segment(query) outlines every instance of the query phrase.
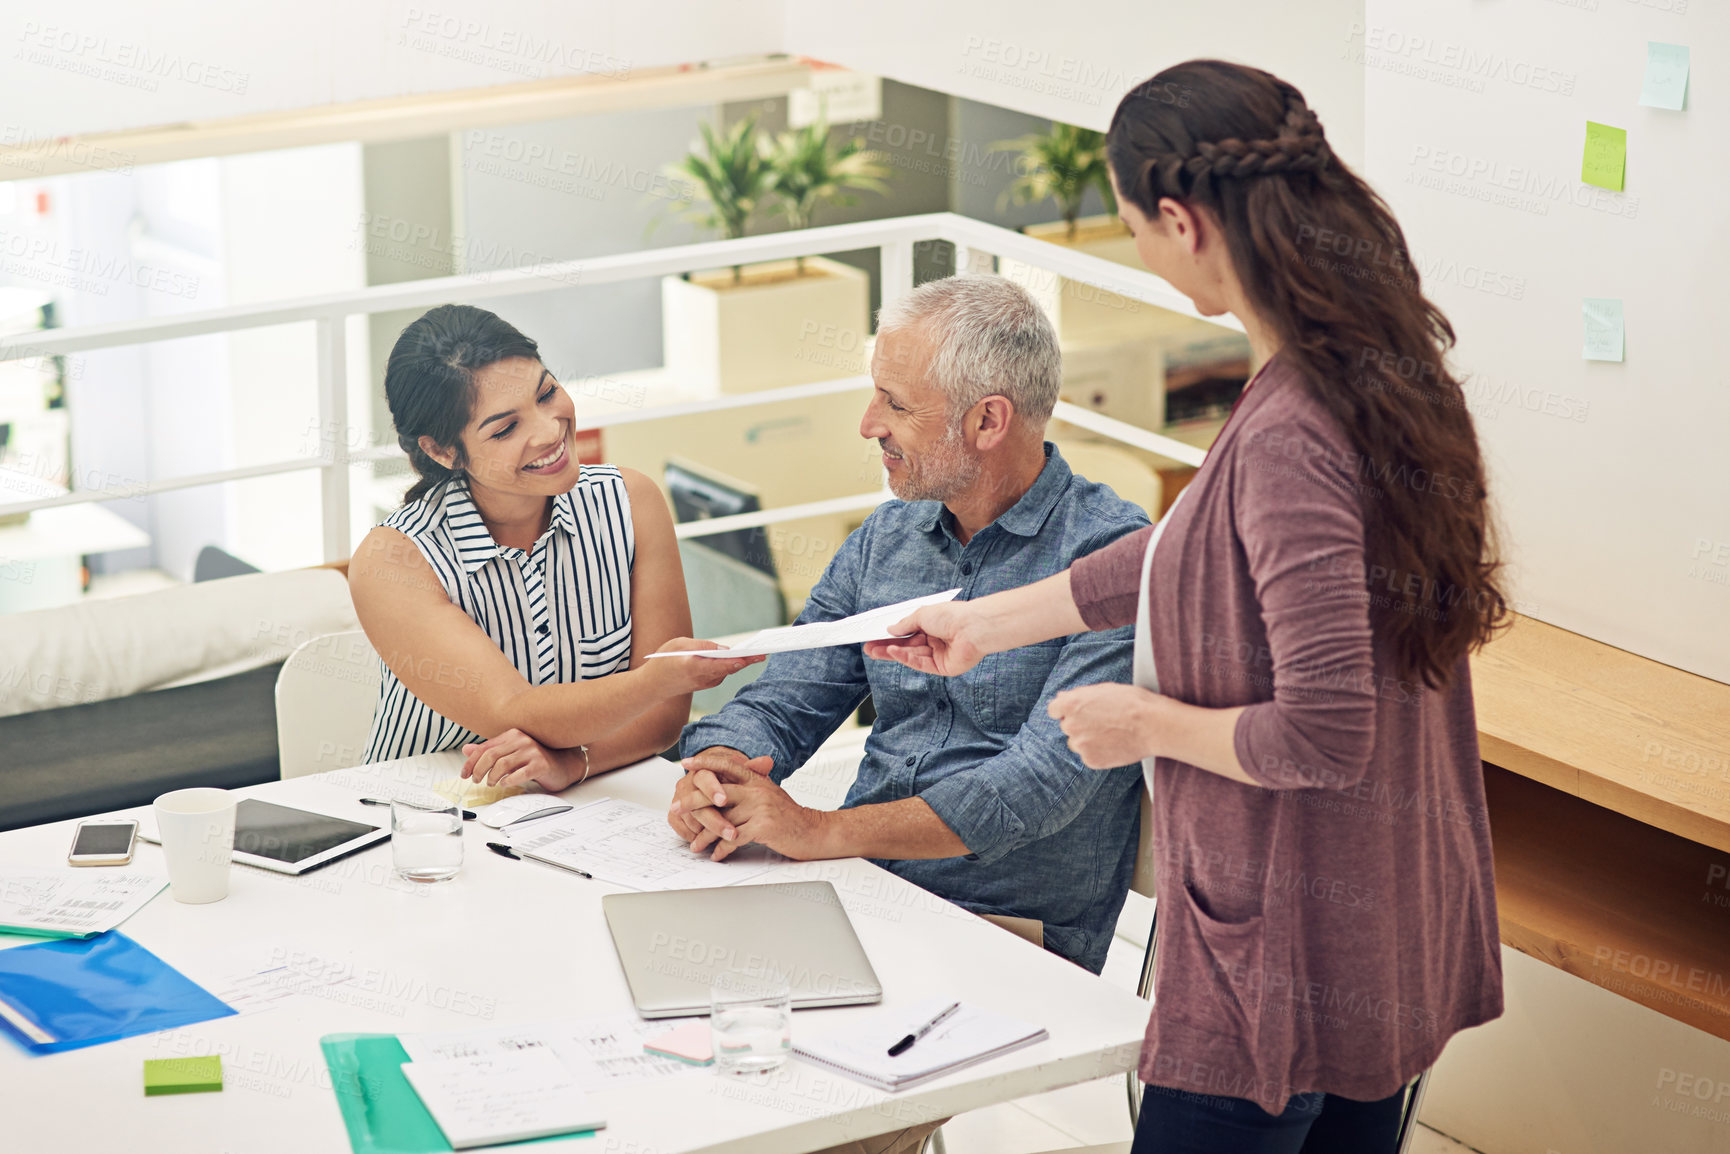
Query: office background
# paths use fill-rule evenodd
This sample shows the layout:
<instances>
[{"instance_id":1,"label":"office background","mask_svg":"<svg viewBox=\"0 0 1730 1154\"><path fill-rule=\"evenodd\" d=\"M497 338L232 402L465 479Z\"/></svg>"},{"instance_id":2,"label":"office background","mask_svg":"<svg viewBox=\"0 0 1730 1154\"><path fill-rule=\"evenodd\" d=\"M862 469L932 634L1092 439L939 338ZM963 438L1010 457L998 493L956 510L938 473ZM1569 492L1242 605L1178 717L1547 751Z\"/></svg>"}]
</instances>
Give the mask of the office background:
<instances>
[{"instance_id":1,"label":"office background","mask_svg":"<svg viewBox=\"0 0 1730 1154\"><path fill-rule=\"evenodd\" d=\"M1337 152L1373 180L1405 227L1427 289L1461 333L1455 357L1486 453L1518 612L1683 670L1730 682L1730 381L1712 346L1727 304L1729 117L1723 87L1730 9L1694 0L1324 0L1299 6L1240 0L1193 5L1014 0L671 3L467 3L438 6L369 2L207 16L201 4L78 3L45 20L9 19L14 50L42 57L0 69L1 144L217 120L594 72L616 74L788 52L883 77L881 122L978 144L1060 121L1103 129L1122 90L1162 65L1202 54L1253 62L1294 81L1321 114ZM540 146L650 172L689 147L703 118L786 120L784 96L756 95L695 106L511 123L393 142L303 141L300 147L80 176L60 243L147 258L196 292L82 291L60 323L80 325L497 267L679 243L697 234L662 215L653 197L605 185L593 196L538 187L488 152ZM1429 1113L1486 1150L1636 1150L1661 1119L1646 1104L1664 1070L1730 1072L1726 1043L1509 954L1512 1012L1498 1046L1455 1065L1473 1073L1435 1085ZM74 452L117 477L161 477L305 454L315 366L304 333L259 331L78 355L86 415L74 413ZM101 564L185 569L214 522L231 551L269 569L318 560L318 479L309 474L154 497L151 553L113 552ZM605 290L579 286L500 308L539 339L569 380L652 368L661 357L660 287L648 280ZM1040 214L999 204L1003 173L983 167L938 173L902 168L892 198L868 198L826 221L950 208L1015 226ZM351 348L351 411L359 438L379 439L378 367L402 316L378 315ZM1647 40L1690 45L1694 58L1683 112L1639 106ZM1625 191L1609 193L1579 180L1586 120L1628 130ZM1621 363L1582 358L1582 297L1624 301L1627 351ZM172 69L125 69L129 84L89 73L138 46L180 58ZM1702 1121L1677 1140L1679 1149L1730 1149L1730 1128ZM418 242L369 245L367 228L381 220L423 230ZM370 519L372 495L356 487L354 523ZM1593 1131L1606 1118L1625 1118L1627 1133ZM523 50L525 32L554 51ZM1614 1055L1591 1039L1617 1036Z\"/></svg>"}]
</instances>

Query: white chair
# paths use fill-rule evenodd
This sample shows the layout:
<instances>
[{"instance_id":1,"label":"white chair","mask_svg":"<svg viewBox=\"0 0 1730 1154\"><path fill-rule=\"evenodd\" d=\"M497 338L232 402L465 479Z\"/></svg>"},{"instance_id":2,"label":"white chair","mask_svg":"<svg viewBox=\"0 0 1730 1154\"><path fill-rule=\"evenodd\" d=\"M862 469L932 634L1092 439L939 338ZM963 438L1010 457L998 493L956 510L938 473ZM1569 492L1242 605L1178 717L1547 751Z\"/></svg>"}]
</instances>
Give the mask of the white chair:
<instances>
[{"instance_id":1,"label":"white chair","mask_svg":"<svg viewBox=\"0 0 1730 1154\"><path fill-rule=\"evenodd\" d=\"M281 778L287 778L349 767L360 764L379 693L381 676L378 656L362 630L354 630L315 637L294 649L283 664L274 689Z\"/></svg>"}]
</instances>

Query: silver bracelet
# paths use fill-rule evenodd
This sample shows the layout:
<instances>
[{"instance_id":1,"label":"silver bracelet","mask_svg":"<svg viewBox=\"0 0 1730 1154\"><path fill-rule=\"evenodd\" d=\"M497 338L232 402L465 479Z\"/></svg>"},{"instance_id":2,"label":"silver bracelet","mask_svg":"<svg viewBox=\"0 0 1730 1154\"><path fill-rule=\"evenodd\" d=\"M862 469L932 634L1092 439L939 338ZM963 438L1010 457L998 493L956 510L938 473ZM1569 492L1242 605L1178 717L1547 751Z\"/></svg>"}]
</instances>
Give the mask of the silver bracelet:
<instances>
[{"instance_id":1,"label":"silver bracelet","mask_svg":"<svg viewBox=\"0 0 1730 1154\"><path fill-rule=\"evenodd\" d=\"M577 747L583 755L584 765L584 772L582 776L576 784L582 784L590 774L591 766L588 749L588 745L580 745Z\"/></svg>"}]
</instances>

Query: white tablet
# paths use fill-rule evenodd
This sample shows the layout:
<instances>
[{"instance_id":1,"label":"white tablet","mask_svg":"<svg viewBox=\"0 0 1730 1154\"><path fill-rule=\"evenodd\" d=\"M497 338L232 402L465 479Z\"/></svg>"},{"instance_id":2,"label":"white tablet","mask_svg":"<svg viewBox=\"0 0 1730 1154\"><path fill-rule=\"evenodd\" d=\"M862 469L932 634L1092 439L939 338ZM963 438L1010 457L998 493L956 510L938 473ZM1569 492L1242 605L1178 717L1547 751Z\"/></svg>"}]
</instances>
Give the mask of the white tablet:
<instances>
[{"instance_id":1,"label":"white tablet","mask_svg":"<svg viewBox=\"0 0 1730 1154\"><path fill-rule=\"evenodd\" d=\"M299 875L390 838L390 829L244 797L237 804L233 860L282 873ZM141 828L140 838L161 844L152 820L147 831Z\"/></svg>"}]
</instances>

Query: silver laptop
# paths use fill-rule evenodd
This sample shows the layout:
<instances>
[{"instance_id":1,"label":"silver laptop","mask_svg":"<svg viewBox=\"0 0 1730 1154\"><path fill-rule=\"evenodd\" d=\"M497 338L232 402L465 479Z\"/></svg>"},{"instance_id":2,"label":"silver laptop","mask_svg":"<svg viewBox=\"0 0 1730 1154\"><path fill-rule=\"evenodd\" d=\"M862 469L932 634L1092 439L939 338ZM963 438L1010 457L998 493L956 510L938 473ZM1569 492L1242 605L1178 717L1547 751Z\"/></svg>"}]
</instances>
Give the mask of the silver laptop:
<instances>
[{"instance_id":1,"label":"silver laptop","mask_svg":"<svg viewBox=\"0 0 1730 1154\"><path fill-rule=\"evenodd\" d=\"M605 916L636 1007L645 1019L708 1013L713 978L724 973L759 976L772 971L786 977L795 1009L873 1003L881 1001L881 986L831 883L824 881L608 894L602 898Z\"/></svg>"}]
</instances>

